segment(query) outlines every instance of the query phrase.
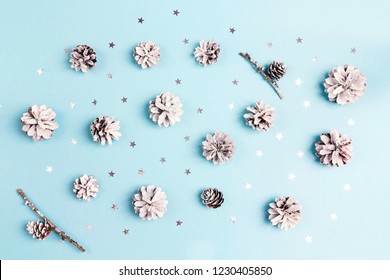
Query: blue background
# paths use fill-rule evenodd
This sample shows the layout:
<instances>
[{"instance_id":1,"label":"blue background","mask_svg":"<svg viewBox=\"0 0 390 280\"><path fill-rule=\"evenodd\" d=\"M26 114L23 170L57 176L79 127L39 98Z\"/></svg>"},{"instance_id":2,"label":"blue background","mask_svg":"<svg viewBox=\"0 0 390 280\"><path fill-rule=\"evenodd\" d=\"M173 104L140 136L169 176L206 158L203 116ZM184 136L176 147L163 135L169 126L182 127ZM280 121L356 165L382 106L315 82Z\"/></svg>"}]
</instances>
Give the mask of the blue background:
<instances>
[{"instance_id":1,"label":"blue background","mask_svg":"<svg viewBox=\"0 0 390 280\"><path fill-rule=\"evenodd\" d=\"M390 97L389 60L390 34L389 1L270 1L147 1L55 1L0 1L0 100L1 170L0 259L390 259L389 178L389 107ZM321 85L329 70L345 63L352 63L367 75L368 88L359 103L343 106L328 101ZM353 140L354 155L348 166L332 168L321 165L313 154L313 145L320 134L334 129L349 135ZM20 186L40 210L88 250L82 254L70 244L62 244L55 232L44 242L33 240L25 230L26 221L38 219L15 192ZM59 128L52 139L35 143L21 131L20 117L32 104L45 104L56 111ZM157 221L143 221L134 213L130 203L133 192L146 183L164 188L169 200L167 216ZM294 229L285 233L267 222L266 208L269 202L279 195L292 195L303 204L303 221ZM160 128L148 118L148 101L163 91L171 91L182 99L184 112L181 122L174 127ZM200 145L206 134L217 130L228 132L238 146L234 160L223 166L214 166L202 157ZM289 66L287 74L279 83L286 99L280 101L269 85L237 54L245 50L263 65L280 58ZM92 141L88 125L95 117L103 114L113 116L121 122L122 137L111 146L101 146ZM257 132L246 126L242 117L246 107L259 99L276 108L276 122L267 133ZM84 43L91 45L98 55L97 67L87 74L73 71L68 63L69 55L63 50ZM152 40L161 47L161 61L155 68L144 70L134 63L131 53L134 46L142 40ZM204 68L197 64L192 54L200 39L212 39L220 43L222 51L217 64ZM88 203L77 200L72 192L73 180L84 173L95 175L100 185L99 195ZM205 187L217 187L224 192L225 202L218 210L209 210L200 203L199 194ZM289 172L297 175L294 181L288 179ZM284 139L276 140L276 133L283 133ZM344 184L350 184L352 190L344 191ZM310 101L311 107L303 107L304 100ZM304 38L302 45L295 42L298 37ZM299 150L305 153L301 159L296 155ZM129 146L130 140L137 143L134 149ZM160 157L166 157L167 163L159 163ZM118 204L119 210L111 210L112 204ZM140 16L145 20L143 24L136 23ZM177 219L183 221L182 227L176 226ZM41 76L36 73L39 68L45 69ZM129 236L122 233L123 229L130 229ZM355 125L349 126L348 119L354 119ZM117 45L112 49L108 47L109 41ZM299 87L294 83L297 79L303 80ZM122 97L128 97L128 103L121 103ZM185 169L191 169L191 175L184 175ZM228 32L232 26L237 30L234 34ZM235 78L239 81L237 87L231 83ZM337 214L337 221L330 218L332 213ZM199 107L204 109L203 114L196 113ZM78 140L76 145L71 144L72 137ZM53 172L46 172L47 166L52 166ZM174 84L177 78L181 79L181 85ZM248 183L252 185L251 190L243 187ZM256 150L265 154L257 158ZM189 39L189 44L183 44L184 37ZM106 73L112 73L113 79L107 78ZM183 140L186 135L191 137L189 142ZM177 8L180 16L172 15ZM91 103L95 98L98 102L96 106ZM68 106L75 102L74 110ZM114 177L107 175L112 169ZM143 168L144 175L137 174Z\"/></svg>"}]
</instances>

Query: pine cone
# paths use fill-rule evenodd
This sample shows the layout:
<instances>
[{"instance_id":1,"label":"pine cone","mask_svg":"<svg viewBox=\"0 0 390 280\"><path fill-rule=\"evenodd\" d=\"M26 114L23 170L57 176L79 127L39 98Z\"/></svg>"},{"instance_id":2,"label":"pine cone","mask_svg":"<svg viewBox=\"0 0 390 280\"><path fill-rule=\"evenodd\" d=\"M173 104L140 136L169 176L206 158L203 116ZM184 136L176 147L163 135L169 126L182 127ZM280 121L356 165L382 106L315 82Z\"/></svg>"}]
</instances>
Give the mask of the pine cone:
<instances>
[{"instance_id":1,"label":"pine cone","mask_svg":"<svg viewBox=\"0 0 390 280\"><path fill-rule=\"evenodd\" d=\"M141 65L142 69L155 66L159 61L160 59L160 48L156 44L151 41L147 41L149 42L140 42L134 49L133 54L137 64Z\"/></svg>"},{"instance_id":2,"label":"pine cone","mask_svg":"<svg viewBox=\"0 0 390 280\"><path fill-rule=\"evenodd\" d=\"M164 127L172 126L179 122L183 113L181 100L170 92L166 92L159 95L153 100L149 101L149 106L150 118L156 123L160 126L166 126Z\"/></svg>"},{"instance_id":3,"label":"pine cone","mask_svg":"<svg viewBox=\"0 0 390 280\"><path fill-rule=\"evenodd\" d=\"M223 194L222 192L215 188L206 188L201 194L202 203L208 207L209 208L214 208L214 209L218 208L222 205L224 201Z\"/></svg>"},{"instance_id":4,"label":"pine cone","mask_svg":"<svg viewBox=\"0 0 390 280\"><path fill-rule=\"evenodd\" d=\"M244 118L246 119L246 124L259 131L264 130L262 131L267 131L269 127L273 124L274 119L274 115L273 111L276 109L268 105L264 105L262 101L258 101L257 103L256 101L255 107L250 106L246 108L250 113L244 114Z\"/></svg>"},{"instance_id":5,"label":"pine cone","mask_svg":"<svg viewBox=\"0 0 390 280\"><path fill-rule=\"evenodd\" d=\"M220 53L220 45L219 45L213 40L207 41L201 40L198 47L194 50L194 55L196 59L201 65L205 66L216 63Z\"/></svg>"},{"instance_id":6,"label":"pine cone","mask_svg":"<svg viewBox=\"0 0 390 280\"><path fill-rule=\"evenodd\" d=\"M297 200L291 197L285 197L283 196L279 198L276 198L274 203L269 204L270 207L268 211L269 215L269 219L272 223L272 225L277 225L281 229L289 230L290 228L294 228L297 223L302 219L301 211L302 207Z\"/></svg>"},{"instance_id":7,"label":"pine cone","mask_svg":"<svg viewBox=\"0 0 390 280\"><path fill-rule=\"evenodd\" d=\"M22 130L25 132L27 136L31 136L34 141L38 141L44 139L48 139L52 138L53 131L58 128L58 123L54 121L56 114L52 109L48 108L44 105L34 105L26 112L25 112L21 118L21 121L23 124Z\"/></svg>"},{"instance_id":8,"label":"pine cone","mask_svg":"<svg viewBox=\"0 0 390 280\"><path fill-rule=\"evenodd\" d=\"M81 200L89 201L92 197L96 197L96 194L99 190L99 186L95 178L91 176L85 174L79 178L75 179L74 184L73 192L75 193L77 198Z\"/></svg>"},{"instance_id":9,"label":"pine cone","mask_svg":"<svg viewBox=\"0 0 390 280\"><path fill-rule=\"evenodd\" d=\"M114 119L107 116L100 116L95 119L95 120L91 122L90 129L91 133L93 137L93 141L98 142L102 145L106 145L106 142L111 145L112 143L112 139L118 140L121 135L121 134L118 130L120 129L119 122L120 121L115 121Z\"/></svg>"},{"instance_id":10,"label":"pine cone","mask_svg":"<svg viewBox=\"0 0 390 280\"><path fill-rule=\"evenodd\" d=\"M90 67L91 68L95 67L96 61L97 63L96 55L95 51L90 46L86 45L78 45L75 49L74 47L71 53L70 51L70 58L69 62L71 63L71 68L73 68L77 71L81 70L83 72L88 72Z\"/></svg>"},{"instance_id":11,"label":"pine cone","mask_svg":"<svg viewBox=\"0 0 390 280\"><path fill-rule=\"evenodd\" d=\"M269 74L273 79L278 80L284 76L286 72L287 68L285 64L283 62L273 61L273 62L269 64L268 71Z\"/></svg>"},{"instance_id":12,"label":"pine cone","mask_svg":"<svg viewBox=\"0 0 390 280\"><path fill-rule=\"evenodd\" d=\"M29 234L31 234L33 238L40 240L44 240L51 232L52 230L51 226L47 223L45 222L44 224L43 222L38 220L39 221L29 221L26 226L26 228Z\"/></svg>"},{"instance_id":13,"label":"pine cone","mask_svg":"<svg viewBox=\"0 0 390 280\"><path fill-rule=\"evenodd\" d=\"M155 220L163 217L164 213L167 211L167 207L168 201L167 201L165 192L163 192L161 188L157 188L156 186L152 185L142 186L133 197L133 202L135 214L136 212L142 220Z\"/></svg>"},{"instance_id":14,"label":"pine cone","mask_svg":"<svg viewBox=\"0 0 390 280\"><path fill-rule=\"evenodd\" d=\"M329 74L329 76L324 83L325 91L328 95L329 101L335 101L339 104L345 104L357 102L362 95L363 97L366 86L366 79L365 74L361 73L359 69L351 65L344 65L333 69Z\"/></svg>"},{"instance_id":15,"label":"pine cone","mask_svg":"<svg viewBox=\"0 0 390 280\"><path fill-rule=\"evenodd\" d=\"M332 131L329 133L325 133L320 136L321 140L316 143L315 142L316 156L320 158L320 163L332 166L336 166L338 167L347 164L349 160L352 156L352 148L351 144L352 140L346 135L342 135L337 131Z\"/></svg>"},{"instance_id":16,"label":"pine cone","mask_svg":"<svg viewBox=\"0 0 390 280\"><path fill-rule=\"evenodd\" d=\"M233 141L228 134L223 132L217 131L213 135L209 134L206 135L206 140L202 142L203 156L208 160L212 160L215 165L223 164L233 158L235 150L235 146Z\"/></svg>"}]
</instances>

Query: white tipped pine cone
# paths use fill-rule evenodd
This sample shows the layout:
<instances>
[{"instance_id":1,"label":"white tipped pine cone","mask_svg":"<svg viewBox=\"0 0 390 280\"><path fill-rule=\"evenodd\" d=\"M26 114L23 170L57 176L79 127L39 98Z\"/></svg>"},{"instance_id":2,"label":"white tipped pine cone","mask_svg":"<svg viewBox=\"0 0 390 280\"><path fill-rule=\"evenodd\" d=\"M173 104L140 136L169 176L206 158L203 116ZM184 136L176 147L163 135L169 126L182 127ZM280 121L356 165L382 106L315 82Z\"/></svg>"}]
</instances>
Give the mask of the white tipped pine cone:
<instances>
[{"instance_id":1,"label":"white tipped pine cone","mask_svg":"<svg viewBox=\"0 0 390 280\"><path fill-rule=\"evenodd\" d=\"M274 121L274 115L273 111L276 109L268 105L264 105L262 101L257 101L254 107L250 106L249 105L246 109L250 112L246 114L244 114L244 118L246 119L246 124L259 131L267 131Z\"/></svg>"},{"instance_id":2,"label":"white tipped pine cone","mask_svg":"<svg viewBox=\"0 0 390 280\"><path fill-rule=\"evenodd\" d=\"M325 91L328 95L329 101L336 101L337 103L342 105L357 102L362 95L363 97L366 87L366 78L364 74L357 68L351 65L346 65L342 66L339 66L335 68L329 73L329 77L324 82Z\"/></svg>"},{"instance_id":3,"label":"white tipped pine cone","mask_svg":"<svg viewBox=\"0 0 390 280\"><path fill-rule=\"evenodd\" d=\"M207 133L206 138L202 143L203 152L203 156L208 160L212 160L215 165L219 165L231 160L233 158L235 150L235 145L233 141L228 134L220 131L216 131L213 135Z\"/></svg>"},{"instance_id":4,"label":"white tipped pine cone","mask_svg":"<svg viewBox=\"0 0 390 280\"><path fill-rule=\"evenodd\" d=\"M86 45L78 45L77 47L73 48L72 52L70 52L70 58L69 62L71 63L71 68L73 68L77 71L81 70L81 71L85 73L89 71L89 69L95 67L96 61L97 63L96 55L95 51L90 46Z\"/></svg>"},{"instance_id":5,"label":"white tipped pine cone","mask_svg":"<svg viewBox=\"0 0 390 280\"><path fill-rule=\"evenodd\" d=\"M202 203L208 207L209 208L218 208L222 205L224 201L223 194L222 192L215 188L206 188L201 194Z\"/></svg>"},{"instance_id":6,"label":"white tipped pine cone","mask_svg":"<svg viewBox=\"0 0 390 280\"><path fill-rule=\"evenodd\" d=\"M91 122L90 129L91 133L93 137L93 141L98 142L102 145L105 145L107 142L110 146L112 143L112 139L117 140L118 140L121 135L122 134L118 131L120 128L119 121L115 121L114 119L107 116L100 116L95 119L95 120Z\"/></svg>"},{"instance_id":7,"label":"white tipped pine cone","mask_svg":"<svg viewBox=\"0 0 390 280\"><path fill-rule=\"evenodd\" d=\"M160 59L160 48L155 43L151 41L146 41L148 42L141 42L135 47L133 51L133 55L135 59L137 64L141 65L142 69L143 69L155 66L159 61Z\"/></svg>"},{"instance_id":8,"label":"white tipped pine cone","mask_svg":"<svg viewBox=\"0 0 390 280\"><path fill-rule=\"evenodd\" d=\"M165 191L164 193L161 188L157 188L156 186L152 185L142 186L133 197L133 203L135 213L139 215L142 220L155 220L163 217L163 216L167 210L167 206L168 202Z\"/></svg>"},{"instance_id":9,"label":"white tipped pine cone","mask_svg":"<svg viewBox=\"0 0 390 280\"><path fill-rule=\"evenodd\" d=\"M52 138L53 131L58 128L58 124L55 120L56 114L52 109L46 107L46 105L32 105L27 112L25 112L21 118L21 121L23 124L22 130L26 133L27 136L31 136L34 141L38 141L44 139L48 139Z\"/></svg>"},{"instance_id":10,"label":"white tipped pine cone","mask_svg":"<svg viewBox=\"0 0 390 280\"><path fill-rule=\"evenodd\" d=\"M26 228L29 234L31 234L34 239L43 240L50 234L52 230L51 226L47 223L45 221L45 223L39 220L37 221L29 221L26 226Z\"/></svg>"},{"instance_id":11,"label":"white tipped pine cone","mask_svg":"<svg viewBox=\"0 0 390 280\"><path fill-rule=\"evenodd\" d=\"M199 46L195 49L194 54L194 55L196 59L201 65L205 66L216 63L220 53L220 45L215 42L212 40L208 41L202 40L199 42Z\"/></svg>"},{"instance_id":12,"label":"white tipped pine cone","mask_svg":"<svg viewBox=\"0 0 390 280\"><path fill-rule=\"evenodd\" d=\"M332 131L329 133L325 133L320 136L321 140L316 143L315 142L316 156L320 158L320 163L331 166L335 166L339 167L348 163L352 156L352 144L351 146L352 141L346 134L342 135L337 131Z\"/></svg>"},{"instance_id":13,"label":"white tipped pine cone","mask_svg":"<svg viewBox=\"0 0 390 280\"><path fill-rule=\"evenodd\" d=\"M149 102L149 106L150 118L156 123L160 126L168 127L174 125L181 120L181 116L183 115L182 104L179 98L175 96L170 92L166 92L156 96L155 99Z\"/></svg>"},{"instance_id":14,"label":"white tipped pine cone","mask_svg":"<svg viewBox=\"0 0 390 280\"><path fill-rule=\"evenodd\" d=\"M301 210L302 208L298 201L291 197L287 197L281 196L283 197L276 198L274 203L269 204L270 207L268 211L269 215L269 219L272 223L273 226L277 225L281 229L288 230L295 227L295 226L302 218Z\"/></svg>"},{"instance_id":15,"label":"white tipped pine cone","mask_svg":"<svg viewBox=\"0 0 390 280\"><path fill-rule=\"evenodd\" d=\"M92 198L90 197L96 197L96 195L99 190L99 186L95 178L91 176L85 174L79 178L76 178L74 182L74 186L73 191L76 195L77 198L81 200L88 201Z\"/></svg>"}]
</instances>

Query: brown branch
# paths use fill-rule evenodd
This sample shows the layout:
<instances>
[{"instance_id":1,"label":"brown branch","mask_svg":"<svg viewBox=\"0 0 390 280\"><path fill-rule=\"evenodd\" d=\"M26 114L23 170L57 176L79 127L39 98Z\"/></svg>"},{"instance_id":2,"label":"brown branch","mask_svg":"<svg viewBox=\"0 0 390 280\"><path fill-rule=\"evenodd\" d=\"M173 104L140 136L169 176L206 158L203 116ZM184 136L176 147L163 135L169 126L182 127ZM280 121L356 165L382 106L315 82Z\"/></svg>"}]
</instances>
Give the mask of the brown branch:
<instances>
[{"instance_id":1,"label":"brown branch","mask_svg":"<svg viewBox=\"0 0 390 280\"><path fill-rule=\"evenodd\" d=\"M264 67L262 67L258 66L257 62L253 60L252 59L248 53L244 53L240 52L239 54L244 58L251 63L254 68L263 76L274 89L278 95L280 99L283 99L283 96L277 83L264 71Z\"/></svg>"},{"instance_id":2,"label":"brown branch","mask_svg":"<svg viewBox=\"0 0 390 280\"><path fill-rule=\"evenodd\" d=\"M74 240L68 236L65 232L59 229L55 224L42 214L34 204L30 201L22 190L23 189L18 189L17 191L20 197L21 196L25 202L25 205L27 205L41 218L50 225L52 229L57 232L60 236L62 241L67 241L76 247L82 252L85 252L85 249L79 244Z\"/></svg>"}]
</instances>

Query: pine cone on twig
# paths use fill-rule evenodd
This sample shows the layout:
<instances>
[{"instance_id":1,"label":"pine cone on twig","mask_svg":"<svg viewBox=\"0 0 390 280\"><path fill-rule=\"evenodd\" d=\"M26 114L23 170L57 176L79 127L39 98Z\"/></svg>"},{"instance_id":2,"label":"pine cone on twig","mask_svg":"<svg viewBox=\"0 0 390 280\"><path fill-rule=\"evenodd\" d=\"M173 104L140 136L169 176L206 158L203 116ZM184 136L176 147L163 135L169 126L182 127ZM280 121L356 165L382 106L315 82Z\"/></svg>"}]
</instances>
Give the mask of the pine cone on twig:
<instances>
[{"instance_id":1,"label":"pine cone on twig","mask_svg":"<svg viewBox=\"0 0 390 280\"><path fill-rule=\"evenodd\" d=\"M208 207L209 208L218 208L222 205L224 201L223 194L222 192L215 188L206 188L201 194L202 203Z\"/></svg>"},{"instance_id":2,"label":"pine cone on twig","mask_svg":"<svg viewBox=\"0 0 390 280\"><path fill-rule=\"evenodd\" d=\"M34 239L43 240L51 233L52 229L50 225L45 221L45 223L41 222L43 221L37 220L39 221L31 221L27 223L26 228L29 234L31 234Z\"/></svg>"},{"instance_id":3,"label":"pine cone on twig","mask_svg":"<svg viewBox=\"0 0 390 280\"><path fill-rule=\"evenodd\" d=\"M286 65L282 62L277 61L273 61L273 62L269 64L268 71L268 73L273 79L278 80L283 77L286 73L287 68Z\"/></svg>"}]
</instances>

